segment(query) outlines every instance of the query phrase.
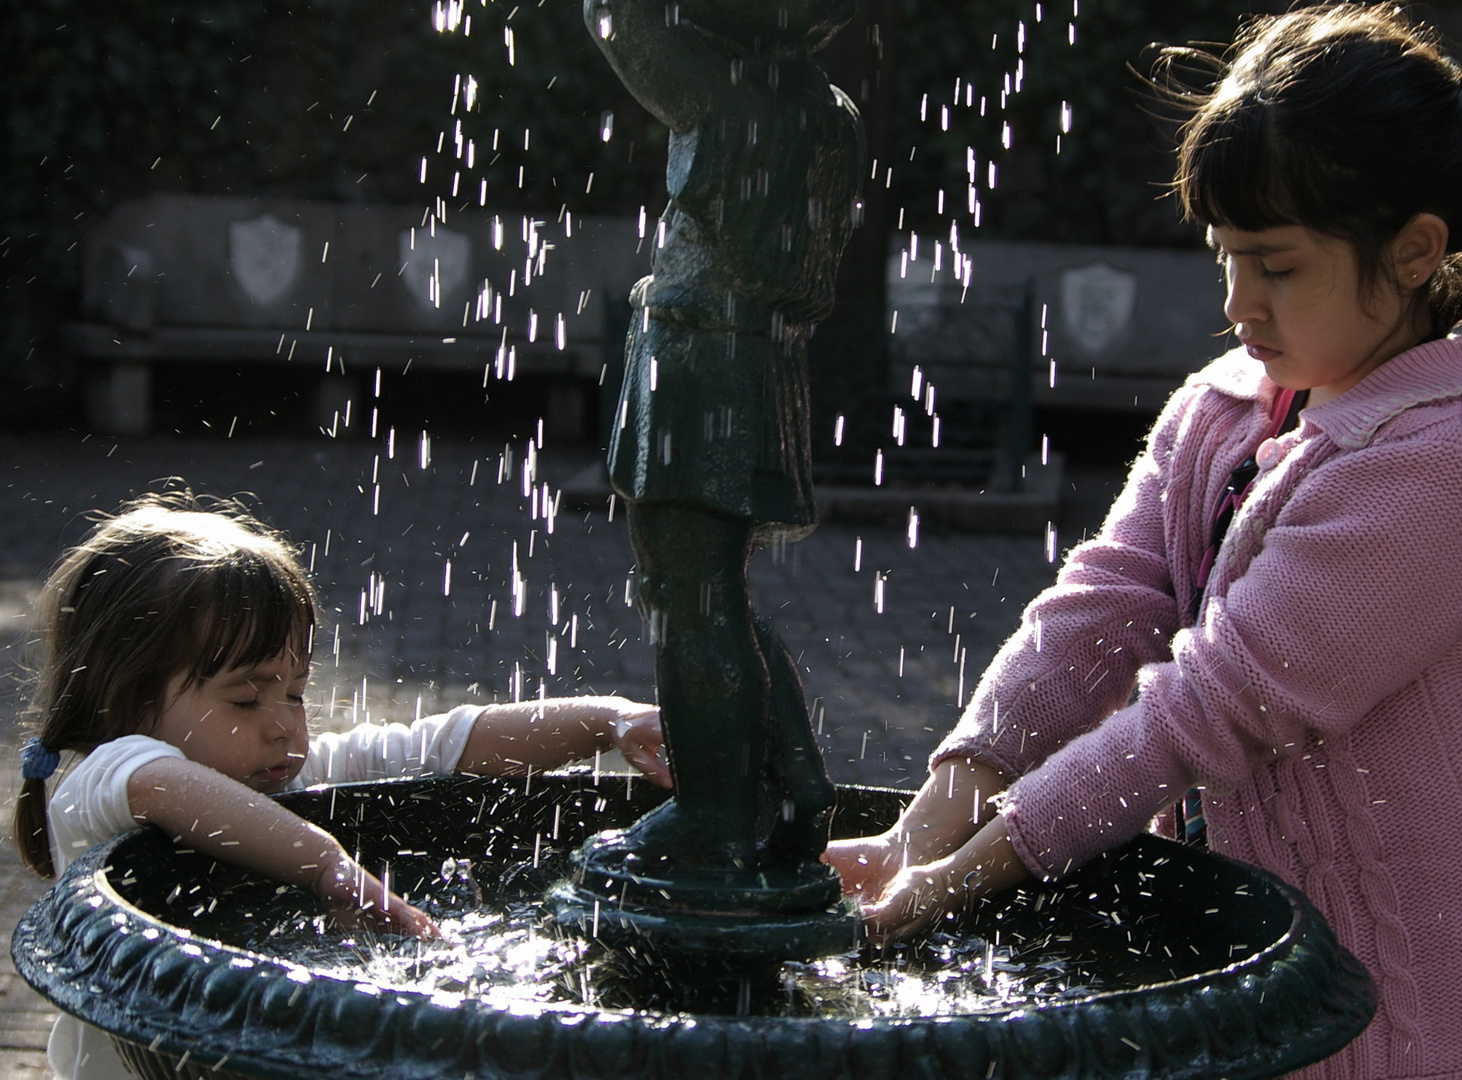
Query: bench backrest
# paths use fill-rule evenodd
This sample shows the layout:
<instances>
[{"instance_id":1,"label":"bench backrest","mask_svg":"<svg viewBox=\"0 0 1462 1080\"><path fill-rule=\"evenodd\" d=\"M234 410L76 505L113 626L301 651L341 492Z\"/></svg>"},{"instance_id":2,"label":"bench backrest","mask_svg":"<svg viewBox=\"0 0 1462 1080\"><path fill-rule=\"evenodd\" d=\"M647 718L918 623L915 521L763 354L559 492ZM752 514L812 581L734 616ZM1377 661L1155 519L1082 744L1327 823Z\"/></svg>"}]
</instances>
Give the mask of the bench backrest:
<instances>
[{"instance_id":1,"label":"bench backrest","mask_svg":"<svg viewBox=\"0 0 1462 1080\"><path fill-rule=\"evenodd\" d=\"M565 336L578 342L595 342L602 336L601 296L624 295L649 266L648 241L641 245L634 219L565 217L546 221L473 210L448 215L446 227L407 207L298 200L182 195L159 195L120 203L89 236L84 260L83 301L86 318L142 332L159 326L434 334L499 338L507 324L510 339L521 338L536 315L537 333L551 339L561 317Z\"/></svg>"}]
</instances>

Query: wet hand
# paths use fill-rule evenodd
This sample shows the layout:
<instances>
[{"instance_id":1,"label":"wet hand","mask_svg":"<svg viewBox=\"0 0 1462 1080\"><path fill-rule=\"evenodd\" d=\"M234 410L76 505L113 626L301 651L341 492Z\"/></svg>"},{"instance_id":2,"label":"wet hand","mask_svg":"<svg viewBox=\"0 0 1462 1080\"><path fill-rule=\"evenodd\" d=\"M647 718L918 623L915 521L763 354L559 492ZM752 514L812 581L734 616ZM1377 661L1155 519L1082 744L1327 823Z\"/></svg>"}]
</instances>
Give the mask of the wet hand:
<instances>
[{"instance_id":1,"label":"wet hand","mask_svg":"<svg viewBox=\"0 0 1462 1080\"><path fill-rule=\"evenodd\" d=\"M436 940L442 936L440 930L429 916L404 900L342 850L327 863L315 885L315 891L324 901L332 917L348 930L367 926L428 940Z\"/></svg>"},{"instance_id":2,"label":"wet hand","mask_svg":"<svg viewBox=\"0 0 1462 1080\"><path fill-rule=\"evenodd\" d=\"M964 845L944 858L898 870L880 897L863 909L870 942L881 944L906 938L924 931L946 915L960 910L973 900L1016 886L1032 876L1016 854L1004 815L997 815Z\"/></svg>"},{"instance_id":3,"label":"wet hand","mask_svg":"<svg viewBox=\"0 0 1462 1080\"><path fill-rule=\"evenodd\" d=\"M884 892L891 878L902 869L908 860L908 849L900 834L891 831L883 834L830 842L821 859L840 873L844 895L856 897L878 897Z\"/></svg>"},{"instance_id":4,"label":"wet hand","mask_svg":"<svg viewBox=\"0 0 1462 1080\"><path fill-rule=\"evenodd\" d=\"M619 698L608 730L615 746L629 762L642 772L651 782L665 789L672 788L672 779L668 767L662 759L663 735L658 707Z\"/></svg>"},{"instance_id":5,"label":"wet hand","mask_svg":"<svg viewBox=\"0 0 1462 1080\"><path fill-rule=\"evenodd\" d=\"M963 907L972 894L956 878L947 859L936 863L902 868L893 877L875 902L862 905L862 911L869 940L874 945L888 944L914 936L926 930L951 911Z\"/></svg>"}]
</instances>

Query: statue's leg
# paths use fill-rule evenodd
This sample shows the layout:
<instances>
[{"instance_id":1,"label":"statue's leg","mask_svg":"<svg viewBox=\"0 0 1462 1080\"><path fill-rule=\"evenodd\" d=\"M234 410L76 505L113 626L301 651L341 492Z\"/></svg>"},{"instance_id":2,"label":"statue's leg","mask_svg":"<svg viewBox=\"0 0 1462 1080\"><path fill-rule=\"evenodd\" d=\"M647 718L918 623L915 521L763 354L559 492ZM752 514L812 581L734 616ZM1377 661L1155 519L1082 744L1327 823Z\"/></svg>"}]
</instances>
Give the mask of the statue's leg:
<instances>
[{"instance_id":1,"label":"statue's leg","mask_svg":"<svg viewBox=\"0 0 1462 1080\"><path fill-rule=\"evenodd\" d=\"M745 572L752 548L751 527L745 520L701 510L663 504L630 504L629 527L638 563L639 605L654 644L658 698L676 793L674 802L641 821L627 839L643 856L734 868L750 868L755 864L760 775L764 758L769 697L767 669L753 627Z\"/></svg>"},{"instance_id":2,"label":"statue's leg","mask_svg":"<svg viewBox=\"0 0 1462 1080\"><path fill-rule=\"evenodd\" d=\"M815 738L802 684L793 659L768 619L753 611L753 620L759 647L769 670L771 704L768 737L769 769L776 791L772 826L766 853L769 861L787 864L789 869L818 858L826 846L830 820L836 797Z\"/></svg>"}]
</instances>

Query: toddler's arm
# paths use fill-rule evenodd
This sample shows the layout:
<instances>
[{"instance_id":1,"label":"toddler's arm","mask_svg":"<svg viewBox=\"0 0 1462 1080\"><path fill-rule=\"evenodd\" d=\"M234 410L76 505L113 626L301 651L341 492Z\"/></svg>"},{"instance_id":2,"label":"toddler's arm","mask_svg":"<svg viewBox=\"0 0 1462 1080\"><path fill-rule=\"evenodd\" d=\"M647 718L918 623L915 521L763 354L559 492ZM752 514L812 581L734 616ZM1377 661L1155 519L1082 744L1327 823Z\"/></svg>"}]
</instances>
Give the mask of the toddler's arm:
<instances>
[{"instance_id":1,"label":"toddler's arm","mask_svg":"<svg viewBox=\"0 0 1462 1080\"><path fill-rule=\"evenodd\" d=\"M486 706L478 716L456 767L459 774L519 775L531 769L547 769L592 757L599 750L617 749L652 782L665 789L671 786L670 772L658 755L663 741L657 707L616 696L585 696Z\"/></svg>"},{"instance_id":2,"label":"toddler's arm","mask_svg":"<svg viewBox=\"0 0 1462 1080\"><path fill-rule=\"evenodd\" d=\"M128 780L127 792L132 815L141 824L152 823L188 847L284 882L309 889L328 903L343 920L366 919L420 937L437 937L438 930L426 915L383 887L382 883L352 859L334 837L260 793L204 765L181 758L163 756L138 767Z\"/></svg>"},{"instance_id":3,"label":"toddler's arm","mask_svg":"<svg viewBox=\"0 0 1462 1080\"><path fill-rule=\"evenodd\" d=\"M980 827L995 817L992 801L1009 783L995 768L973 758L948 758L937 767L892 828L879 835L831 842L823 859L840 872L845 893L872 899L883 895L892 880L905 868L925 866L947 857L968 843Z\"/></svg>"}]
</instances>

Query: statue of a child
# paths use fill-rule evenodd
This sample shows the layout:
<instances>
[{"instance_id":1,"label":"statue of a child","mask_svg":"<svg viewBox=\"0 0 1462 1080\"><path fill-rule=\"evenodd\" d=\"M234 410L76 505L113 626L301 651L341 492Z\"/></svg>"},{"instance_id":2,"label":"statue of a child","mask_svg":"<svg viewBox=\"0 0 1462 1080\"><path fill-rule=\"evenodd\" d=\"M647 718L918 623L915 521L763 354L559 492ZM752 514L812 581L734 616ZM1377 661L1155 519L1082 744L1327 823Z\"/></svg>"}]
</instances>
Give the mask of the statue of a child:
<instances>
[{"instance_id":1,"label":"statue of a child","mask_svg":"<svg viewBox=\"0 0 1462 1080\"><path fill-rule=\"evenodd\" d=\"M757 546L804 537L817 523L811 483L805 340L832 308L837 264L853 226L864 139L855 107L810 58L853 14L854 0L584 0L590 32L630 91L670 129L666 208L653 238L652 274L636 284L623 388L610 451L611 481L625 500L638 567L638 600L655 648L657 684L676 797L628 831L614 847L627 872L656 877L660 862L731 876L813 863L825 845L834 792L821 761L794 662L770 624L750 607L747 564Z\"/></svg>"}]
</instances>

